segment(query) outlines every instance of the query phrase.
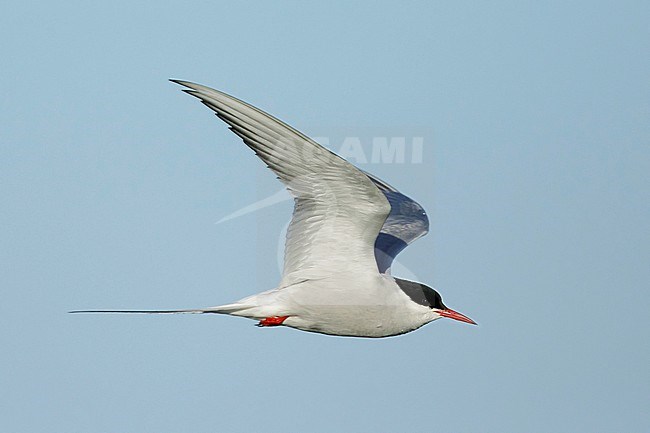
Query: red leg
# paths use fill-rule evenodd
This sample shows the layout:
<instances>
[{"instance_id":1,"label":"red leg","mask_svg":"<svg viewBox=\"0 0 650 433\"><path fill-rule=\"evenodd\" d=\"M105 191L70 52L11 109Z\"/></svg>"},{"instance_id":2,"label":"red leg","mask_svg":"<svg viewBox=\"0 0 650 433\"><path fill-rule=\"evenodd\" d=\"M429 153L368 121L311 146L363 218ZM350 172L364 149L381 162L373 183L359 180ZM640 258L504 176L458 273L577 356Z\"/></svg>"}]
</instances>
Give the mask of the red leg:
<instances>
[{"instance_id":1,"label":"red leg","mask_svg":"<svg viewBox=\"0 0 650 433\"><path fill-rule=\"evenodd\" d=\"M274 326L278 326L282 324L289 316L271 316L273 317L268 317L260 321L257 326L263 327Z\"/></svg>"}]
</instances>

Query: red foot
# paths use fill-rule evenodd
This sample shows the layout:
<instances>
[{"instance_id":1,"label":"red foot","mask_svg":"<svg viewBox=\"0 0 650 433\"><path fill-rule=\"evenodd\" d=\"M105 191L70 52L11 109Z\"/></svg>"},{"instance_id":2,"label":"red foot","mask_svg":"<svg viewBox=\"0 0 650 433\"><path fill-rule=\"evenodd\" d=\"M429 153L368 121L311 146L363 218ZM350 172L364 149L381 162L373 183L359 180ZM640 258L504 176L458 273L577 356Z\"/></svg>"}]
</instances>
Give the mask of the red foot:
<instances>
[{"instance_id":1,"label":"red foot","mask_svg":"<svg viewBox=\"0 0 650 433\"><path fill-rule=\"evenodd\" d=\"M289 316L271 316L273 317L268 317L260 321L257 326L263 327L272 326L278 326L282 324Z\"/></svg>"}]
</instances>

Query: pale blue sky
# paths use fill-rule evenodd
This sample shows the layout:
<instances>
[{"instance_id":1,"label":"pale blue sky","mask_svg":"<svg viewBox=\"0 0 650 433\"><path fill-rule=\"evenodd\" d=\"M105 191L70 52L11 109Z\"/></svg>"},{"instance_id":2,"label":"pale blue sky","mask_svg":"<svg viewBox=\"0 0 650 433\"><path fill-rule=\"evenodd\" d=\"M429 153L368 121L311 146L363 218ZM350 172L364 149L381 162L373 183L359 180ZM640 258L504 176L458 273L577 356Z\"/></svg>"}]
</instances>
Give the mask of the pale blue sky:
<instances>
[{"instance_id":1,"label":"pale blue sky","mask_svg":"<svg viewBox=\"0 0 650 433\"><path fill-rule=\"evenodd\" d=\"M650 319L650 181L649 7L647 2L417 2L329 3L285 2L272 5L230 2L6 2L0 15L0 122L0 289L0 424L9 432L367 432L650 432ZM217 316L83 316L64 313L78 308L156 308L199 307L225 303L274 286L280 277L276 260L279 235L292 210L289 201L218 225L215 221L278 190L279 184L245 146L201 104L181 92L168 78L188 79L224 90L263 108L309 134L328 137L336 150L344 137L359 136L367 153L369 137L424 137L422 163L369 163L361 165L418 200L431 215L432 232L399 256L406 269L441 292L447 304L480 322L478 327L442 320L405 336L381 340L345 339L282 329L258 329L248 320Z\"/></svg>"}]
</instances>

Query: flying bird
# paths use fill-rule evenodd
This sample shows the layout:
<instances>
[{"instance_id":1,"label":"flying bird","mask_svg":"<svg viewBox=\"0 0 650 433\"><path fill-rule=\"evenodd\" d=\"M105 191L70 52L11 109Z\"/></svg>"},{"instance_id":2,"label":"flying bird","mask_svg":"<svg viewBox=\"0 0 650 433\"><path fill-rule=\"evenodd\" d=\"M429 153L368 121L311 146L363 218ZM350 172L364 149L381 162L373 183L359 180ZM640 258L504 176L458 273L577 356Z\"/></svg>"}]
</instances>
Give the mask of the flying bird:
<instances>
[{"instance_id":1,"label":"flying bird","mask_svg":"<svg viewBox=\"0 0 650 433\"><path fill-rule=\"evenodd\" d=\"M421 283L398 278L391 275L390 270L393 260L404 248L428 232L430 221L421 205L378 178L358 168L290 126L259 109L227 94L205 86L185 81L170 80L184 87L183 91L197 98L217 115L277 176L294 198L293 216L287 231L282 278L277 287L232 303L203 309L175 310L82 310L74 313L213 313L244 317L256 320L261 327L286 326L305 331L332 335L377 338L399 335L415 330L432 321L445 317L476 325L472 319L447 307L437 291Z\"/></svg>"}]
</instances>

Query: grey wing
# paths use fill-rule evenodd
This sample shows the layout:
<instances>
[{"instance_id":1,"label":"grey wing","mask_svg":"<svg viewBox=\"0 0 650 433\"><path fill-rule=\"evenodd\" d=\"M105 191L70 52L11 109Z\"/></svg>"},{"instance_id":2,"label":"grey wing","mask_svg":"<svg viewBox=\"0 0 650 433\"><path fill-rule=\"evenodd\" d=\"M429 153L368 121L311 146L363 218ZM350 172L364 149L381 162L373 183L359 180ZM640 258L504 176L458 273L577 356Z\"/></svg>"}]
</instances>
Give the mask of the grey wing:
<instances>
[{"instance_id":1,"label":"grey wing","mask_svg":"<svg viewBox=\"0 0 650 433\"><path fill-rule=\"evenodd\" d=\"M375 257L380 273L389 273L393 261L398 254L410 244L419 238L427 234L429 230L429 221L426 213L421 205L409 197L401 193L396 189L370 173L364 172L375 184L386 197L391 207L390 212L381 229L375 242Z\"/></svg>"},{"instance_id":2,"label":"grey wing","mask_svg":"<svg viewBox=\"0 0 650 433\"><path fill-rule=\"evenodd\" d=\"M186 92L198 98L211 109L273 170L295 198L293 217L287 232L283 277L280 287L288 286L298 281L320 278L344 272L359 273L378 272L374 256L374 243L391 207L387 199L374 182L354 166L286 124L257 108L222 92L195 83L171 80L188 88Z\"/></svg>"}]
</instances>

